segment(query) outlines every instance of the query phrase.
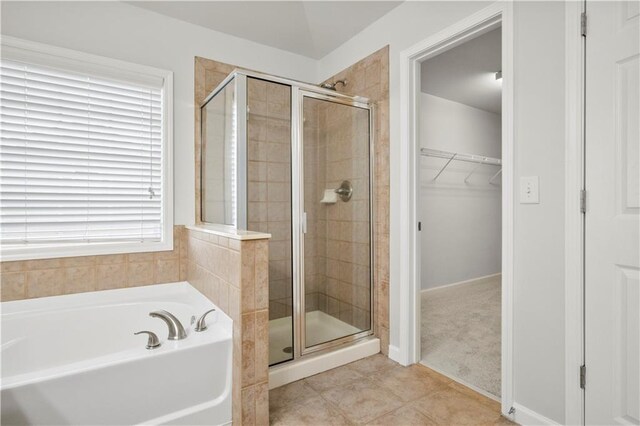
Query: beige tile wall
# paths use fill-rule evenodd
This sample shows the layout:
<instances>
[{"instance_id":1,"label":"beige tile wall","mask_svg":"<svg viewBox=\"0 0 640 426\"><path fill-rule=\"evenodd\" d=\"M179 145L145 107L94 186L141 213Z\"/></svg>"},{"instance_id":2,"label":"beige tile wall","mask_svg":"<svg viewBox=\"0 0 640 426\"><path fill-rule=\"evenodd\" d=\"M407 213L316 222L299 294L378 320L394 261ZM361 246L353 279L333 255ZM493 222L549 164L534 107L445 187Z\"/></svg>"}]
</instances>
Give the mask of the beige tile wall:
<instances>
[{"instance_id":1,"label":"beige tile wall","mask_svg":"<svg viewBox=\"0 0 640 426\"><path fill-rule=\"evenodd\" d=\"M374 135L375 143L375 180L374 184L376 199L375 212L376 216L375 233L374 313L375 317L374 326L375 333L381 340L382 353L387 354L389 341L389 208L389 53L388 45L330 78L326 82L332 82L340 79L347 80L348 84L345 88L338 84L339 92L367 97L376 103L375 131Z\"/></svg>"},{"instance_id":2,"label":"beige tile wall","mask_svg":"<svg viewBox=\"0 0 640 426\"><path fill-rule=\"evenodd\" d=\"M174 226L174 249L169 251L58 258L36 260L0 262L0 299L6 301L121 288L180 281L180 236L183 226Z\"/></svg>"},{"instance_id":3,"label":"beige tile wall","mask_svg":"<svg viewBox=\"0 0 640 426\"><path fill-rule=\"evenodd\" d=\"M269 319L268 240L257 240L241 241L188 229L184 233L185 256L182 261L186 264L186 279L230 316L234 323L233 338L233 423L247 425L268 424L269 413L268 398L268 348L269 342L268 323Z\"/></svg>"}]
</instances>

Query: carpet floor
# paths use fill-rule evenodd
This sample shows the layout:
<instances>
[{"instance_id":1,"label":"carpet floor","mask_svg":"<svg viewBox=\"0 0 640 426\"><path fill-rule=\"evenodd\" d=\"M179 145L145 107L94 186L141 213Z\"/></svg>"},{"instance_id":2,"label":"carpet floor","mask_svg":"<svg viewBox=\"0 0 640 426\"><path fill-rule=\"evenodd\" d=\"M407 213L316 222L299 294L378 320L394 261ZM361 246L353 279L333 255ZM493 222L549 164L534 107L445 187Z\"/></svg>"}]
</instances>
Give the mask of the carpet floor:
<instances>
[{"instance_id":1,"label":"carpet floor","mask_svg":"<svg viewBox=\"0 0 640 426\"><path fill-rule=\"evenodd\" d=\"M421 325L422 329L421 342L422 358L421 363L499 397L501 388L501 295L500 276L476 282L427 291L421 293Z\"/></svg>"}]
</instances>

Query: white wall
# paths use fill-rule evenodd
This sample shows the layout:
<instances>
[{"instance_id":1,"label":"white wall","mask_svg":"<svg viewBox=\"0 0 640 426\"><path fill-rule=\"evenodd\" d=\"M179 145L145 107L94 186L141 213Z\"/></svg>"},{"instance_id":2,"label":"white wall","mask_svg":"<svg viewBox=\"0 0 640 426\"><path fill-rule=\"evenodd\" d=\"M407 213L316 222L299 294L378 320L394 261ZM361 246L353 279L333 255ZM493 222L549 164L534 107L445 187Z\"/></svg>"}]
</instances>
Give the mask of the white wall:
<instances>
[{"instance_id":1,"label":"white wall","mask_svg":"<svg viewBox=\"0 0 640 426\"><path fill-rule=\"evenodd\" d=\"M446 159L422 156L421 161L420 210L419 218L422 222L421 243L421 272L422 290L498 273L501 269L501 189L498 178L495 184L490 184L489 179L499 170L499 166L481 166L476 168L476 164L453 161L434 183L433 178L446 163ZM422 92L420 112L420 146L424 147L501 158L501 117L496 114ZM464 178L475 169L466 184Z\"/></svg>"},{"instance_id":2,"label":"white wall","mask_svg":"<svg viewBox=\"0 0 640 426\"><path fill-rule=\"evenodd\" d=\"M174 199L176 224L192 224L195 218L194 163L194 56L200 56L252 69L305 81L316 81L316 61L311 59L246 40L220 33L120 2L3 2L1 4L1 33L20 38L174 71Z\"/></svg>"},{"instance_id":3,"label":"white wall","mask_svg":"<svg viewBox=\"0 0 640 426\"><path fill-rule=\"evenodd\" d=\"M564 128L564 4L560 2L514 2L515 50L515 151L516 155L515 176L540 175L541 205L515 205L514 320L514 401L561 424L564 418L564 233L563 220ZM320 61L319 70L320 81L385 45L390 44L391 199L390 258L390 345L398 346L399 290L399 212L401 208L398 190L399 172L403 166L399 161L399 52L488 5L480 2L405 2L377 21Z\"/></svg>"},{"instance_id":4,"label":"white wall","mask_svg":"<svg viewBox=\"0 0 640 426\"><path fill-rule=\"evenodd\" d=\"M515 204L514 315L514 356L515 396L519 403L560 423L564 423L564 326L565 307L564 288L564 163L565 155L564 134L565 52L565 8L564 2L549 2L533 3L515 3L515 88L514 122L516 134L516 156L515 177L538 175L540 180L540 204ZM520 187L516 181L515 192Z\"/></svg>"}]
</instances>

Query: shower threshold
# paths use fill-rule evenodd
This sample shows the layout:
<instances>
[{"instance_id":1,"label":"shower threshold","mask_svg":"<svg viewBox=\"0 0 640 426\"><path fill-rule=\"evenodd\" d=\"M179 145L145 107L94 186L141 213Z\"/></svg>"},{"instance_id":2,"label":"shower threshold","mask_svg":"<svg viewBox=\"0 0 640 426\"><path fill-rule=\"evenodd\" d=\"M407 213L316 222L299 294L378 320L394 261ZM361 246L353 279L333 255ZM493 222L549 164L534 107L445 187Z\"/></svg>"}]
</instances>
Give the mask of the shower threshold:
<instances>
[{"instance_id":1,"label":"shower threshold","mask_svg":"<svg viewBox=\"0 0 640 426\"><path fill-rule=\"evenodd\" d=\"M270 389L337 367L380 352L380 343L378 338L368 336L349 344L342 345L333 350L306 356L300 359L280 364L270 368L269 377L269 385ZM361 330L319 310L306 313L306 330L307 345L312 346L361 332ZM289 316L269 321L269 358L271 364L292 359L290 350L292 342L291 317Z\"/></svg>"},{"instance_id":2,"label":"shower threshold","mask_svg":"<svg viewBox=\"0 0 640 426\"><path fill-rule=\"evenodd\" d=\"M317 310L306 313L306 329L307 346L313 346L363 331L330 315L321 311ZM292 318L289 316L269 321L269 359L271 364L282 362L291 358L292 332Z\"/></svg>"}]
</instances>

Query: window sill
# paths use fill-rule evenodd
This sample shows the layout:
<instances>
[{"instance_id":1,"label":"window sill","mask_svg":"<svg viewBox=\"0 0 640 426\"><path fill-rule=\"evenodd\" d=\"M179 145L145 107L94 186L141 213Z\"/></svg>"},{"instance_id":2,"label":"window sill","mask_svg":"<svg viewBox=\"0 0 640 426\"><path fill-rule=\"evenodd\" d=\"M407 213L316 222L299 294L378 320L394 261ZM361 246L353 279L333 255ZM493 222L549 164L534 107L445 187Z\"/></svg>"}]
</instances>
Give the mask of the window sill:
<instances>
[{"instance_id":1,"label":"window sill","mask_svg":"<svg viewBox=\"0 0 640 426\"><path fill-rule=\"evenodd\" d=\"M16 261L59 258L89 256L122 254L146 252L167 251L173 250L173 237L170 241L146 243L134 242L127 243L119 242L80 244L50 245L34 245L15 247L10 247L4 246L0 248L0 261Z\"/></svg>"}]
</instances>

